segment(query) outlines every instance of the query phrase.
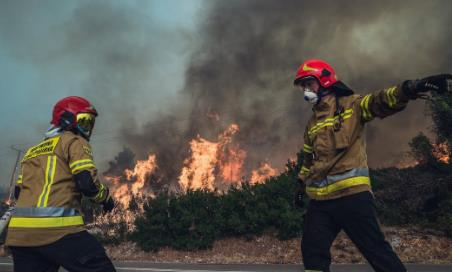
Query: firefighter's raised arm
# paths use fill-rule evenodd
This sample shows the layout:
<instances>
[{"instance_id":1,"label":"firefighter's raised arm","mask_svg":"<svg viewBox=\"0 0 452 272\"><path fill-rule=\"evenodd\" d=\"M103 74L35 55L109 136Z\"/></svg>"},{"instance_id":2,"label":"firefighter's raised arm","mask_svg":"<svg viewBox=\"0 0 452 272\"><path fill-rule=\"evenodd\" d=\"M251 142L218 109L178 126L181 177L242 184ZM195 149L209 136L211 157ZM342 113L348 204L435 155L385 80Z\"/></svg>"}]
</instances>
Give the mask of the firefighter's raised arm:
<instances>
[{"instance_id":1,"label":"firefighter's raised arm","mask_svg":"<svg viewBox=\"0 0 452 272\"><path fill-rule=\"evenodd\" d=\"M402 84L400 85L394 86L377 92L365 95L359 100L359 102L361 113L361 119L364 123L372 120L376 117L383 118L396 113L403 110L406 106L410 98L402 91Z\"/></svg>"},{"instance_id":2,"label":"firefighter's raised arm","mask_svg":"<svg viewBox=\"0 0 452 272\"><path fill-rule=\"evenodd\" d=\"M432 91L441 92L452 91L452 75L448 74L438 75L432 76L417 80L408 80L398 85L370 94L364 95L359 101L361 112L361 121L366 122L371 121L374 117L383 118L396 113L405 108L410 99L415 99L424 97L426 92Z\"/></svg>"}]
</instances>

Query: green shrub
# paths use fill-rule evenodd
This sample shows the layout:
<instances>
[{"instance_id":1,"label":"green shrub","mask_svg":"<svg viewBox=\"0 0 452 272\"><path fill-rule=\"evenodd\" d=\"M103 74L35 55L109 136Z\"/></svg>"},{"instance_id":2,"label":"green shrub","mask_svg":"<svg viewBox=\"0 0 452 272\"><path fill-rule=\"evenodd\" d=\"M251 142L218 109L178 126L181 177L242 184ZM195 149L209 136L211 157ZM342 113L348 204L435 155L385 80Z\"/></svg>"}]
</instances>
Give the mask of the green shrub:
<instances>
[{"instance_id":1,"label":"green shrub","mask_svg":"<svg viewBox=\"0 0 452 272\"><path fill-rule=\"evenodd\" d=\"M144 208L144 213L135 220L136 229L130 236L131 240L136 242L143 249L148 251L167 246L182 250L190 250L207 249L211 247L216 239L237 236L242 236L250 238L257 235L262 235L266 230L275 232L280 239L289 239L300 235L302 223L302 211L295 209L292 205L293 193L296 185L293 178L286 174L269 180L263 184L252 185L245 183L239 188L233 186L226 194L219 194L203 190L189 191L185 194L177 195L160 194L154 199L149 199Z\"/></svg>"},{"instance_id":2,"label":"green shrub","mask_svg":"<svg viewBox=\"0 0 452 272\"><path fill-rule=\"evenodd\" d=\"M427 165L420 165L415 167L404 169L390 168L371 171L378 212L382 223L386 225L401 226L418 226L443 231L451 235L450 224L445 223L449 221L452 214L452 174L444 170L449 168L450 166L438 164L438 168L434 169Z\"/></svg>"},{"instance_id":3,"label":"green shrub","mask_svg":"<svg viewBox=\"0 0 452 272\"><path fill-rule=\"evenodd\" d=\"M136 218L135 223L136 230L131 234L129 238L137 243L142 248L147 251L157 251L159 248L170 245L173 238L169 226L168 204L170 200L170 196L164 194L160 194L156 198L148 200L144 205L144 213Z\"/></svg>"}]
</instances>

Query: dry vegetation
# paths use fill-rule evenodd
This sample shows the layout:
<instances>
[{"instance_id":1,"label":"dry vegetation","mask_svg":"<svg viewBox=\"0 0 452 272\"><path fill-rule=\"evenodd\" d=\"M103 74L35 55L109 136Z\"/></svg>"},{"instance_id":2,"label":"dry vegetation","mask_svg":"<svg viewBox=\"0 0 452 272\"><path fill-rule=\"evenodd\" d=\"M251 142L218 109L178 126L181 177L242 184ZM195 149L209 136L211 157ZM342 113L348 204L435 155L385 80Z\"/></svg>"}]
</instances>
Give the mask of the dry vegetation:
<instances>
[{"instance_id":1,"label":"dry vegetation","mask_svg":"<svg viewBox=\"0 0 452 272\"><path fill-rule=\"evenodd\" d=\"M232 263L273 264L292 264L301 262L300 242L298 238L282 242L272 235L265 235L248 241L238 238L232 238L215 241L212 250L194 251L178 251L167 248L162 249L157 252L144 252L130 242L123 243L117 246L108 246L107 251L114 260L126 260L162 262L207 263L228 264ZM384 231L387 238L404 262L415 263L452 263L452 239L446 237L439 233L416 229L394 228L385 228ZM345 234L341 233L332 246L333 263L361 263L366 261Z\"/></svg>"}]
</instances>

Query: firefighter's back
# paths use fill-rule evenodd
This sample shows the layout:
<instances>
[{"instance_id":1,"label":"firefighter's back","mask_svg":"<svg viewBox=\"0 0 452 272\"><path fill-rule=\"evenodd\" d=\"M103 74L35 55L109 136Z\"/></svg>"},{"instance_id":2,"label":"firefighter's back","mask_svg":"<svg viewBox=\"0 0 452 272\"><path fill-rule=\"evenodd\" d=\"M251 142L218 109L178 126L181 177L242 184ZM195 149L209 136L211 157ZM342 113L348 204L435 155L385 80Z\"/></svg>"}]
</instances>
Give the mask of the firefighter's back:
<instances>
[{"instance_id":1,"label":"firefighter's back","mask_svg":"<svg viewBox=\"0 0 452 272\"><path fill-rule=\"evenodd\" d=\"M16 211L11 220L9 227L6 244L16 246L37 246L49 244L68 234L83 231L84 224L81 212L81 195L76 188L69 163L69 146L81 144L85 140L71 132L65 132L60 135L46 139L28 150L22 160L20 177L21 191L16 203Z\"/></svg>"}]
</instances>

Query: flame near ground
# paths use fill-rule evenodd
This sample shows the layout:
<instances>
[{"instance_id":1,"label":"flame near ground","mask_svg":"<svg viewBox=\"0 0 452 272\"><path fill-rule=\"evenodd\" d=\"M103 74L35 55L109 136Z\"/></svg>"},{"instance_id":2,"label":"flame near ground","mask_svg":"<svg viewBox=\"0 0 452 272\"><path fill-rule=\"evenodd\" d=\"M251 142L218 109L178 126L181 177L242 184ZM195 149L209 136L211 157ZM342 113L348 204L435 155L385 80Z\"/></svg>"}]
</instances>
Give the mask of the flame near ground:
<instances>
[{"instance_id":1,"label":"flame near ground","mask_svg":"<svg viewBox=\"0 0 452 272\"><path fill-rule=\"evenodd\" d=\"M190 153L185 160L178 179L178 187L175 192L185 192L189 190L203 189L218 192L225 192L232 186L239 186L245 182L252 184L264 183L269 178L277 175L281 172L265 161L260 162L259 167L247 173L243 167L248 153L234 141L234 136L241 132L238 124L231 124L227 129L220 133L215 141L209 141L199 135L189 142ZM128 230L134 230L134 221L138 212L142 212L145 199L156 195L149 183L160 182L158 175L158 157L154 154L149 154L146 160L138 160L132 169L125 169L120 176L107 175L103 177L109 182L113 197L119 203L120 207L114 214L100 216L95 219L94 225L100 228L107 225L117 226L124 222ZM447 143L433 144L432 154L440 163L450 163L450 156ZM407 158L397 166L401 168L414 167L420 163L415 160ZM135 207L129 207L133 197L135 201ZM108 229L112 232L117 231L114 227Z\"/></svg>"},{"instance_id":2,"label":"flame near ground","mask_svg":"<svg viewBox=\"0 0 452 272\"><path fill-rule=\"evenodd\" d=\"M241 132L238 124L231 124L227 129L220 133L215 141L210 141L204 138L199 135L194 139L189 142L189 156L184 161L178 180L178 188L173 191L184 192L188 190L204 189L212 191L225 192L232 186L240 186L243 182L247 182L251 184L263 183L270 177L278 175L281 172L265 161L260 162L259 167L247 173L243 168L247 155L246 150L242 149L239 143L234 142L234 136ZM158 178L149 178L153 175L155 175L158 168L158 159L155 154L149 154L147 160L138 160L133 169L125 169L121 176L105 175L104 177L111 186L112 194L114 198L125 208L129 207L129 203L133 196L139 198L154 197L156 193L151 189L150 182L159 182ZM433 144L433 154L439 162L449 163L450 159L448 152L448 147L446 143ZM412 159L404 159L404 161L398 164L398 168L403 168L416 166L418 162Z\"/></svg>"},{"instance_id":3,"label":"flame near ground","mask_svg":"<svg viewBox=\"0 0 452 272\"><path fill-rule=\"evenodd\" d=\"M178 191L183 192L188 190L205 189L212 191L224 192L231 186L240 186L241 183L246 182L253 184L262 183L269 178L278 174L278 170L265 161L261 162L259 167L248 173L244 170L244 164L248 153L240 147L240 144L234 141L234 136L241 132L238 124L231 124L224 131L220 133L215 141L210 141L204 138L199 135L189 142L189 156L184 161L178 180ZM152 197L157 193L153 191L147 182L158 182L158 179L150 179L149 177L156 174L158 167L158 159L155 154L149 154L147 160L138 160L133 169L125 169L121 176L105 175L104 177L111 186L113 196L123 207L128 208L132 196L141 197Z\"/></svg>"}]
</instances>

